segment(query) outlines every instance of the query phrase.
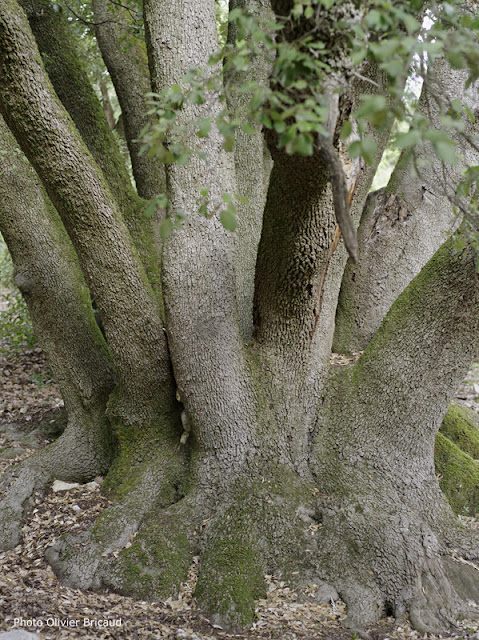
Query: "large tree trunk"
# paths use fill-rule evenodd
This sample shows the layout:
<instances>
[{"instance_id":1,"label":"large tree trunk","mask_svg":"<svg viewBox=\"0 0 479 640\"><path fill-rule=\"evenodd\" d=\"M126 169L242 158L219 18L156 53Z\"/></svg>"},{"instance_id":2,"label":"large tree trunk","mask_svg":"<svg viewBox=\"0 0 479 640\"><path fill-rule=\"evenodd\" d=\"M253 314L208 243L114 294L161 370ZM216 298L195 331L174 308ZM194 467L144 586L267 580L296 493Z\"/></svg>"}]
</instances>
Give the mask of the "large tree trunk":
<instances>
[{"instance_id":1,"label":"large tree trunk","mask_svg":"<svg viewBox=\"0 0 479 640\"><path fill-rule=\"evenodd\" d=\"M168 196L172 209L183 209L189 217L167 240L162 255L166 342L159 308L124 223L121 206L49 86L26 22L14 0L0 4L0 109L58 209L104 319L109 348L120 381L108 408L120 441L120 450L106 481L117 501L85 533L58 542L46 555L56 572L69 584L84 588L112 588L122 593L153 599L173 594L186 577L194 555L202 556L196 596L215 621L234 631L254 621L255 599L264 592L264 573L279 572L294 586L326 582L323 591L337 589L348 605L351 624L361 628L386 612L408 616L419 631L450 625L464 598L479 599L478 588L459 592L452 550L472 561L479 556L478 538L459 531L433 473L434 437L457 384L478 349L479 283L471 251L456 257L448 241L393 306L365 353L355 365L338 371L329 365L337 299L346 257L335 221L332 193L323 156L287 156L270 135L268 143L275 162L269 185L256 267L254 340L245 345L240 326L247 336L246 304L237 301L241 242L223 228L218 218L223 193L236 192L234 157L226 152L214 125L208 139L193 140L203 153L184 166L167 167ZM154 90L179 82L191 65L202 69L217 46L214 4L208 0L145 0L146 36ZM374 169L353 165L350 175L353 214L362 210ZM223 106L213 90L201 105L186 103L176 117L179 124L218 113ZM337 145L335 131L356 101L357 81L344 85L350 93L349 103L331 103L330 140ZM198 215L198 191L207 186L214 217ZM259 182L244 180L242 185L259 194ZM278 13L288 3L275 2ZM176 385L183 408L175 399Z\"/></svg>"},{"instance_id":2,"label":"large tree trunk","mask_svg":"<svg viewBox=\"0 0 479 640\"><path fill-rule=\"evenodd\" d=\"M29 458L15 474L16 478L0 505L0 543L3 548L15 548L20 536L20 527L29 498L34 490L40 490L54 477L64 480L86 481L107 471L113 456L113 439L105 414L107 401L114 385L114 376L107 347L95 321L88 291L74 251L59 217L40 186L36 175L21 153L9 129L0 116L0 230L7 244L15 266L15 281L27 302L35 331L39 336L65 403L68 419L66 431L53 445ZM11 478L2 478L2 487L6 489Z\"/></svg>"}]
</instances>

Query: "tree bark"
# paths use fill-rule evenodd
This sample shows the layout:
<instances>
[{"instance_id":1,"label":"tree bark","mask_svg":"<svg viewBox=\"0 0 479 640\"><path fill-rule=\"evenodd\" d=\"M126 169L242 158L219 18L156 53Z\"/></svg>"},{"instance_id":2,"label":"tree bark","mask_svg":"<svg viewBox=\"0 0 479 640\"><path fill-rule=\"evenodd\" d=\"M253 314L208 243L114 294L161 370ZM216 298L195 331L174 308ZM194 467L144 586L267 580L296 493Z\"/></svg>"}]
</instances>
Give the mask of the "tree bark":
<instances>
[{"instance_id":1,"label":"tree bark","mask_svg":"<svg viewBox=\"0 0 479 640\"><path fill-rule=\"evenodd\" d=\"M127 10L103 0L94 0L93 5L95 20L95 34L104 60L113 82L123 114L125 134L132 163L132 168L138 192L141 197L149 199L160 193L164 192L165 186L164 168L157 158L139 154L142 146L141 137L142 131L150 122L147 112L149 108L146 94L151 92L147 55L143 43L134 37L131 31L131 17Z\"/></svg>"},{"instance_id":2,"label":"tree bark","mask_svg":"<svg viewBox=\"0 0 479 640\"><path fill-rule=\"evenodd\" d=\"M395 299L447 238L460 225L460 215L454 215L451 199L463 168L475 162L471 155L472 149L461 134L456 133L454 137L461 160L456 167L443 167L439 160L431 161L436 156L430 143L418 149L415 165L419 167L424 160L430 163L420 170L420 176L411 172L411 160L407 161L407 152L403 152L386 188L370 195L362 216L358 232L361 256L359 264L348 263L344 273L337 311L334 350L341 353L361 351L366 347ZM451 68L445 60L436 60L426 82L418 108L438 131L444 127L440 119L449 108L450 101L457 97L456 87L464 85L468 75L463 71ZM476 90L472 88L463 95L463 101L473 113L478 108ZM471 136L477 135L477 124L467 122L465 134Z\"/></svg>"},{"instance_id":3,"label":"tree bark","mask_svg":"<svg viewBox=\"0 0 479 640\"><path fill-rule=\"evenodd\" d=\"M457 613L461 601L452 585L448 559L460 536L450 510L439 488L433 466L434 440L442 419L457 387L477 351L479 335L478 329L479 279L475 269L473 250L458 258L450 238L397 300L364 353L355 365L334 376L326 393L333 403L340 397L343 404L321 408L313 450L317 464L315 476L330 500L326 501L320 539L321 554L331 554L327 562L332 576L342 566L343 579L334 583L348 604L349 615L355 623L372 622L387 607L399 617L407 612L416 629L421 631L444 628ZM472 558L479 555L478 539L476 535L472 544ZM352 499L341 488L357 486Z\"/></svg>"},{"instance_id":4,"label":"tree bark","mask_svg":"<svg viewBox=\"0 0 479 640\"><path fill-rule=\"evenodd\" d=\"M171 165L167 168L168 194L172 209L182 210L188 214L188 221L169 238L163 252L163 276L166 312L166 325L176 379L188 414L191 420L193 433L201 449L201 468L198 478L211 491L216 479L221 482L232 473L236 475L244 463L250 437L249 430L254 422L254 401L248 381L237 317L234 272L234 240L232 234L225 231L216 215L209 219L199 216L197 203L200 187L210 188L209 200L212 211L221 206L223 193L235 193L233 158L224 151L220 134L215 128L201 147L208 159L193 158L185 168ZM213 4L205 0L192 6L184 1L174 6L167 2L146 2L144 6L148 27L147 40L154 90L168 86L184 75L192 65L205 69L210 55L217 51L218 43ZM217 95L211 93L202 106L186 106L179 117L180 124L202 116L214 116L222 109ZM190 37L194 32L203 46L199 50ZM209 373L204 375L205 365Z\"/></svg>"},{"instance_id":5,"label":"tree bark","mask_svg":"<svg viewBox=\"0 0 479 640\"><path fill-rule=\"evenodd\" d=\"M140 426L155 420L157 415L175 405L175 388L170 367L168 352L157 303L117 206L98 167L88 152L70 119L55 95L41 63L40 57L24 14L12 0L7 0L0 12L0 37L3 43L0 64L2 71L0 109L23 150L37 172L62 219L77 253L88 284L98 306L119 379L120 392L114 411L118 418L128 424Z\"/></svg>"},{"instance_id":6,"label":"tree bark","mask_svg":"<svg viewBox=\"0 0 479 640\"><path fill-rule=\"evenodd\" d=\"M256 260L262 225L264 207L271 168L271 158L266 146L261 125L256 125L254 133L245 133L241 128L237 129L235 137L235 166L237 190L240 195L247 199L247 203L238 203L238 227L236 231L236 279L238 312L242 336L245 341L251 340L253 332L253 303ZM255 82L259 86L268 84L273 62L267 59L271 53L264 53L250 56L250 68L244 73L232 73L226 78L229 109L233 117L243 122L247 121L249 103L251 95L237 92L244 83ZM245 0L230 0L230 10L239 9L251 11L259 24L272 18L272 12L269 0L259 0L253 5ZM236 26L230 22L228 30L228 44L234 46L238 35Z\"/></svg>"},{"instance_id":7,"label":"tree bark","mask_svg":"<svg viewBox=\"0 0 479 640\"><path fill-rule=\"evenodd\" d=\"M75 253L59 217L38 183L38 178L20 151L6 124L0 116L0 230L7 244L15 266L15 280L26 300L35 331L46 354L65 403L68 419L66 431L55 443L30 458L14 471L16 478L0 505L0 544L2 548L14 548L18 543L21 533L20 527L32 491L41 489L53 478L74 481L87 481L107 471L113 456L113 438L105 414L107 401L114 385L114 375L107 347L94 318L89 292L84 281Z\"/></svg>"},{"instance_id":8,"label":"tree bark","mask_svg":"<svg viewBox=\"0 0 479 640\"><path fill-rule=\"evenodd\" d=\"M136 194L119 147L111 131L98 98L90 82L82 60L74 43L71 27L62 11L56 12L49 0L23 0L22 6L26 12L39 49L45 61L46 70L57 95L73 121L89 151L100 168L138 250L149 279L161 302L161 281L158 263L155 259L156 250L155 231L156 218L149 220L143 214L146 203Z\"/></svg>"},{"instance_id":9,"label":"tree bark","mask_svg":"<svg viewBox=\"0 0 479 640\"><path fill-rule=\"evenodd\" d=\"M185 166L168 166L167 187L172 211L183 209L188 219L166 239L162 258L166 327L175 380L171 373L159 312L122 220L120 208L49 86L15 0L5 0L0 6L0 107L47 188L67 228L85 274L106 321L107 336L120 381L109 412L119 423L120 452L106 479L116 501L87 532L60 541L46 554L56 573L76 588L111 588L125 594L155 599L173 594L186 577L193 556L202 555L196 596L215 622L234 632L254 621L255 599L264 593L264 573L277 572L293 587L313 581L347 601L351 623L361 630L385 611L408 616L420 631L449 625L463 598L479 596L459 590L451 553L477 560L477 537L458 531L433 472L433 440L457 382L478 350L479 285L471 251L456 257L449 241L400 297L358 363L339 372L329 366L336 303L346 256L340 245L326 167L320 151L311 158L288 157L269 139L275 161L265 210L256 277L254 340L244 345L237 305L235 238L218 221L223 194L236 191L234 162L214 125L209 138L197 140L191 127L186 142L203 153ZM209 56L217 49L214 2L146 0L144 7L149 60L154 89L178 83L191 66L206 69ZM212 90L201 105L185 102L176 117L183 126L199 117L216 116L224 106ZM349 175L353 207L362 210L374 169L354 164ZM357 98L350 85L350 100L332 105L331 140ZM209 188L210 218L199 216L197 198L202 188ZM181 403L175 401L176 383Z\"/></svg>"}]
</instances>

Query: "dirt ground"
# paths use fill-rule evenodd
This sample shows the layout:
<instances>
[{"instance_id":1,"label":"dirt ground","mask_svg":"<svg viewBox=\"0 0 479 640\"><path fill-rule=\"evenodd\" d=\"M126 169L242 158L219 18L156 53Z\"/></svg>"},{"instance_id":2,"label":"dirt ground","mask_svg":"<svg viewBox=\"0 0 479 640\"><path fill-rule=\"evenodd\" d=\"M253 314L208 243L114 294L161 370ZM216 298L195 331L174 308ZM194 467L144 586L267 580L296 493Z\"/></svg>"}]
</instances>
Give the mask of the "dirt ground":
<instances>
[{"instance_id":1,"label":"dirt ground","mask_svg":"<svg viewBox=\"0 0 479 640\"><path fill-rule=\"evenodd\" d=\"M257 603L256 621L249 632L234 636L213 625L197 608L194 597L194 590L199 567L199 558L191 568L189 578L182 588L178 598L159 602L142 602L110 593L91 593L65 587L60 583L44 560L44 550L62 534L86 528L109 502L101 492L101 479L86 485L78 485L36 496L33 512L23 528L23 542L12 551L0 552L0 632L20 628L37 633L42 640L65 639L110 639L215 640L233 638L244 640L260 639L297 640L345 640L354 637L344 624L345 606L341 601L319 604L314 601L315 585L310 585L301 592L295 592L274 576L265 576L267 597ZM0 355L0 382L3 393L0 402L0 473L47 444L56 435L58 416L63 403L51 377L42 351L38 346L13 356ZM417 639L422 637L406 624L395 628L393 619L383 619L369 634L373 640ZM479 365L476 365L458 392L458 400L479 411ZM461 621L457 630L442 637L479 639L479 610L477 620ZM478 522L473 518L462 518L465 526L478 527Z\"/></svg>"}]
</instances>

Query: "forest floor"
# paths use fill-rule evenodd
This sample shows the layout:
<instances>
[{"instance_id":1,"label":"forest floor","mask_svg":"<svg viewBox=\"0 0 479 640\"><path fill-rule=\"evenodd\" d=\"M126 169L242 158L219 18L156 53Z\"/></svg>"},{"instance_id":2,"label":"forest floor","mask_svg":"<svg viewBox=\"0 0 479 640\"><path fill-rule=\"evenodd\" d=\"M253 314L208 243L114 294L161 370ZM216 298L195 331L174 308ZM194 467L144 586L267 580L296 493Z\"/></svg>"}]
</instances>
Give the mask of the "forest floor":
<instances>
[{"instance_id":1,"label":"forest floor","mask_svg":"<svg viewBox=\"0 0 479 640\"><path fill-rule=\"evenodd\" d=\"M0 632L18 628L36 633L41 640L74 639L96 640L111 639L214 640L235 638L241 640L349 640L352 636L344 624L345 605L338 601L325 605L310 601L315 589L314 584L299 594L272 576L265 576L267 597L257 603L257 620L249 632L234 636L213 625L197 608L194 597L194 588L199 567L194 564L178 598L155 603L138 601L110 593L92 593L66 587L59 582L44 559L44 550L65 532L77 532L87 527L109 502L101 492L101 478L86 485L74 485L67 489L55 485L46 495L36 497L33 511L23 528L23 542L12 551L0 552ZM53 427L63 404L49 372L42 350L38 347L6 355L0 341L0 383L3 393L0 402L0 473L49 442L49 434L37 430L38 424L51 421ZM385 619L369 632L372 640L418 639L423 637L406 624L395 628L393 619ZM457 399L479 412L479 364L475 366L457 393ZM441 637L479 639L479 620L461 622L458 631ZM463 518L464 526L479 528L479 519Z\"/></svg>"}]
</instances>

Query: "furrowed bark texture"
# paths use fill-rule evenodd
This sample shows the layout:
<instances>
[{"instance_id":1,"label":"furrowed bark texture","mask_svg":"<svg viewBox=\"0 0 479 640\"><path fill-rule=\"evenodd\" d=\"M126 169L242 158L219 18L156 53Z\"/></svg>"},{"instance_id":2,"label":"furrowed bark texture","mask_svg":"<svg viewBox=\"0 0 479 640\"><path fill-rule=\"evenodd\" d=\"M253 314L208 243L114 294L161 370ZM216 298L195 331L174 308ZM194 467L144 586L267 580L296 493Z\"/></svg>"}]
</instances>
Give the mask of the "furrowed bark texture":
<instances>
[{"instance_id":1,"label":"furrowed bark texture","mask_svg":"<svg viewBox=\"0 0 479 640\"><path fill-rule=\"evenodd\" d=\"M178 389L185 411L182 416L184 432L179 440L179 416L159 316L117 206L100 173L50 88L15 0L5 0L0 6L0 107L45 184L67 228L106 322L107 333L122 385L142 385L129 399L136 402L130 424L144 426L120 432L121 455L114 461L106 481L117 501L86 533L59 542L47 554L57 574L75 587L111 588L126 594L155 599L173 594L185 579L194 555L202 555L196 596L215 621L234 631L254 621L255 601L264 591L264 573L278 572L293 586L322 581L323 597L337 597L336 587L348 604L351 622L360 628L387 610L399 617L406 613L421 632L449 625L460 605L451 549L471 560L478 559L477 540L455 530L453 516L439 490L433 468L433 440L454 389L478 349L479 287L471 253L454 257L450 243L444 246L398 300L357 365L330 373L329 361L337 297L346 256L339 243L327 166L319 151L312 158L289 157L268 140L275 162L268 193L258 259L255 298L255 341L245 347L238 317L235 240L218 219L224 192L236 193L234 156L225 152L221 137L214 126L208 139L197 139L191 120L217 114L223 106L215 92L207 95L203 105L184 104L176 119L185 127L186 143L206 156L193 156L188 165L167 167L167 190L172 209L183 209L188 219L166 239L163 258L166 329ZM217 49L214 3L210 0L144 1L149 64L155 91L178 82L191 67L206 68L209 56ZM354 165L349 171L351 204L361 211L373 170ZM351 103L331 101L330 138L355 106L356 93L351 89ZM208 187L211 218L201 217L197 210L200 188ZM176 142L170 133L166 145Z\"/></svg>"},{"instance_id":2,"label":"furrowed bark texture","mask_svg":"<svg viewBox=\"0 0 479 640\"><path fill-rule=\"evenodd\" d=\"M157 303L121 215L100 171L86 148L73 124L55 95L44 70L26 18L16 2L9 0L0 8L1 82L0 110L23 150L40 177L68 232L79 258L83 272L100 311L109 345L118 375L121 393L113 411L126 423L139 426L150 423L164 408L173 406L175 389L170 369L168 352Z\"/></svg>"},{"instance_id":3,"label":"furrowed bark texture","mask_svg":"<svg viewBox=\"0 0 479 640\"><path fill-rule=\"evenodd\" d=\"M253 331L253 303L255 270L258 246L261 234L262 220L271 165L261 126L257 125L254 133L247 134L240 128L236 131L235 144L235 160L236 180L238 193L247 199L247 203L238 205L238 227L236 231L236 265L237 301L241 332L244 340L250 341ZM251 56L250 67L245 73L230 73L226 80L228 87L228 105L233 117L246 122L251 94L237 93L238 89L247 82L254 82L261 86L266 86L272 69L271 54L264 53ZM259 0L253 4L245 0L229 0L230 11L236 9L249 10L260 24L273 17L269 0ZM228 43L233 46L238 36L236 25L230 23L228 31Z\"/></svg>"},{"instance_id":4,"label":"furrowed bark texture","mask_svg":"<svg viewBox=\"0 0 479 640\"><path fill-rule=\"evenodd\" d=\"M15 480L0 503L0 546L12 548L18 544L22 519L32 491L42 489L52 477L65 480L86 481L107 471L113 456L113 441L105 414L108 397L114 386L114 376L106 344L95 321L88 291L81 272L76 255L59 217L38 183L38 178L20 151L9 129L0 116L0 230L6 242L15 265L15 281L27 302L34 329L46 354L65 403L68 419L66 431L55 443L34 455L15 469ZM6 487L9 477L1 483Z\"/></svg>"},{"instance_id":5,"label":"furrowed bark texture","mask_svg":"<svg viewBox=\"0 0 479 640\"><path fill-rule=\"evenodd\" d=\"M460 217L454 214L451 201L463 167L475 163L470 146L460 134L456 134L457 151L463 159L456 167L442 167L440 160L430 161L436 156L431 144L418 151L418 163L429 158L430 164L420 170L420 175L413 175L405 153L399 160L386 188L370 195L362 216L358 232L362 260L356 265L348 263L344 275L337 312L334 350L340 352L362 351L371 339L391 305L397 297L460 222ZM420 110L439 131L443 126L440 119L448 109L450 101L457 97L457 87L464 85L468 74L460 70L452 69L446 61L438 60L429 74L419 105ZM463 95L463 101L474 113L478 108L477 91L474 87ZM466 135L477 136L477 125L466 121Z\"/></svg>"},{"instance_id":6,"label":"furrowed bark texture","mask_svg":"<svg viewBox=\"0 0 479 640\"><path fill-rule=\"evenodd\" d=\"M199 446L202 471L198 471L198 479L209 492L214 491L215 480L221 484L231 475L239 472L251 443L255 401L250 389L238 326L235 295L234 262L234 240L232 234L224 230L216 215L209 219L199 216L197 202L201 186L210 188L209 201L212 210L221 205L223 192L231 194L235 192L233 158L223 150L221 137L214 128L209 137L201 146L208 159L192 158L186 168L172 165L167 168L168 195L173 209L181 209L189 215L187 221L169 237L163 253L163 276L168 336L177 383L192 425L193 434ZM213 3L203 0L196 3L145 2L147 42L153 86L156 91L177 81L192 67L206 68L209 57L218 47ZM186 105L179 116L179 123L187 123L189 119L218 114L221 107L217 95L208 95L204 106ZM199 146L192 132L190 144Z\"/></svg>"},{"instance_id":7,"label":"furrowed bark texture","mask_svg":"<svg viewBox=\"0 0 479 640\"><path fill-rule=\"evenodd\" d=\"M472 250L461 257L456 256L451 238L437 253L394 304L369 346L356 364L333 377L328 393L332 402L342 399L341 405L321 408L313 452L317 464L315 477L331 500L326 502L319 544L322 554L329 554L325 564L330 572L343 576L334 583L348 604L351 619L357 623L371 622L389 608L399 617L406 613L419 631L443 628L452 622L460 607L460 600L453 586L447 543L453 538L454 520L434 475L433 456L435 436L456 388L477 352L479 336L479 283ZM479 539L471 541L476 560L479 555ZM351 486L356 487L353 498L348 492Z\"/></svg>"},{"instance_id":8,"label":"furrowed bark texture","mask_svg":"<svg viewBox=\"0 0 479 640\"><path fill-rule=\"evenodd\" d=\"M63 105L73 120L83 140L103 174L119 208L137 248L151 284L161 300L161 280L158 263L156 259L155 226L156 219L149 220L142 214L146 203L136 194L118 144L112 133L99 100L90 82L85 68L74 42L74 37L64 11L56 12L49 0L23 0L23 7L26 12L49 77L55 91ZM134 87L138 79L128 78L129 86ZM151 175L153 180L156 175L152 170Z\"/></svg>"},{"instance_id":9,"label":"furrowed bark texture","mask_svg":"<svg viewBox=\"0 0 479 640\"><path fill-rule=\"evenodd\" d=\"M52 4L47 0L22 0L20 4L26 13L49 78L61 102L74 122L90 152L101 169L115 198L122 203L133 198L134 192L122 157L118 146L112 135L100 102L90 82L84 65L80 59L65 12L54 10Z\"/></svg>"},{"instance_id":10,"label":"furrowed bark texture","mask_svg":"<svg viewBox=\"0 0 479 640\"><path fill-rule=\"evenodd\" d=\"M309 158L288 155L271 140L270 147L274 162L270 180L256 271L255 312L255 336L265 369L275 371L268 384L274 407L275 421L294 443L296 466L307 478L308 472L304 465L307 455L309 434L314 420L318 395L329 370L329 360L334 329L334 316L346 257L335 215L327 168L320 152ZM364 166L360 163L348 161L342 151L338 150L344 165L353 220L357 220L389 133L385 130L377 135L378 154L374 166ZM353 81L348 99L334 109L332 104L331 135L355 107L359 94L371 91L372 83ZM376 66L370 66L368 73L377 85L386 79Z\"/></svg>"},{"instance_id":11,"label":"furrowed bark texture","mask_svg":"<svg viewBox=\"0 0 479 640\"><path fill-rule=\"evenodd\" d=\"M149 108L146 94L151 92L147 55L143 43L132 35L131 17L128 11L105 0L94 0L93 5L95 20L95 32L98 44L114 85L122 111L124 129L132 163L132 168L138 192L141 197L149 199L165 190L165 179L164 168L157 158L146 155L140 155L141 144L141 132L150 122L147 112Z\"/></svg>"}]
</instances>

